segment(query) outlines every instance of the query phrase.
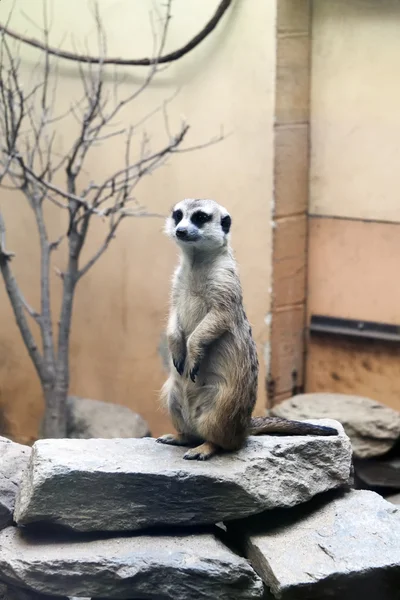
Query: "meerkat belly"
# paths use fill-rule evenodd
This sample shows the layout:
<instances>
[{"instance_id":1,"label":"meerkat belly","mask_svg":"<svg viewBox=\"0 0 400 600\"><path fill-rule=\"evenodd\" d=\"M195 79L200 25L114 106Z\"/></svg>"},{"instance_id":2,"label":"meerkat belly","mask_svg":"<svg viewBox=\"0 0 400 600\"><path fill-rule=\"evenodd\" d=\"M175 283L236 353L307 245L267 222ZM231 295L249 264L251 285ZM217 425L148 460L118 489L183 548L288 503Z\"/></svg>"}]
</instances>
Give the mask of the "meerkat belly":
<instances>
[{"instance_id":1,"label":"meerkat belly","mask_svg":"<svg viewBox=\"0 0 400 600\"><path fill-rule=\"evenodd\" d=\"M232 331L229 331L224 334L214 343L210 346L206 352L199 371L199 383L218 386L222 385L227 389L231 389L232 399L234 399L236 390L243 381L247 381L251 371L251 365L248 348L238 339Z\"/></svg>"},{"instance_id":2,"label":"meerkat belly","mask_svg":"<svg viewBox=\"0 0 400 600\"><path fill-rule=\"evenodd\" d=\"M195 432L199 420L206 419L213 414L217 414L221 407L221 402L223 402L225 412L238 414L238 396L241 404L249 379L249 370L247 366L246 354L239 347L232 332L226 332L215 342L208 347L200 367L196 383L186 387L187 408L186 415L188 426Z\"/></svg>"}]
</instances>

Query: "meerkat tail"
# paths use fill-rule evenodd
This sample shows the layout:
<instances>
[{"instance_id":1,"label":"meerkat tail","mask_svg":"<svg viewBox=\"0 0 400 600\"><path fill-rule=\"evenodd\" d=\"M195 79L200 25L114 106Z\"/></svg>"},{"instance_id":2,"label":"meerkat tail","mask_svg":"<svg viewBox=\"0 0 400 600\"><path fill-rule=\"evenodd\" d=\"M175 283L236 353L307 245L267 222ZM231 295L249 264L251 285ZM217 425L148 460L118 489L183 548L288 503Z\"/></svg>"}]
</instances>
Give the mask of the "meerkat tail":
<instances>
[{"instance_id":1,"label":"meerkat tail","mask_svg":"<svg viewBox=\"0 0 400 600\"><path fill-rule=\"evenodd\" d=\"M278 417L256 417L251 419L249 435L276 434L293 435L304 435L327 436L338 435L338 431L331 427L313 424L305 422L290 420Z\"/></svg>"}]
</instances>

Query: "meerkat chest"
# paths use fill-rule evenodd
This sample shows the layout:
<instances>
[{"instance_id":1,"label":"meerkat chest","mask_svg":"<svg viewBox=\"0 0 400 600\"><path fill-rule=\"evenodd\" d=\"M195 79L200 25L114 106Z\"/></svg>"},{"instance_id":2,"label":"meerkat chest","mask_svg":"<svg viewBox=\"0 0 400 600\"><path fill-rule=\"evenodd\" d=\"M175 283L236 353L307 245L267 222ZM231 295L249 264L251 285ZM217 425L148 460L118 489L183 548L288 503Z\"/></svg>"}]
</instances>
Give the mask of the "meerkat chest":
<instances>
[{"instance_id":1,"label":"meerkat chest","mask_svg":"<svg viewBox=\"0 0 400 600\"><path fill-rule=\"evenodd\" d=\"M178 297L178 306L177 306L180 324L183 329L186 336L189 336L204 318L209 310L209 303L207 300L207 278L198 276L189 276L181 279Z\"/></svg>"}]
</instances>

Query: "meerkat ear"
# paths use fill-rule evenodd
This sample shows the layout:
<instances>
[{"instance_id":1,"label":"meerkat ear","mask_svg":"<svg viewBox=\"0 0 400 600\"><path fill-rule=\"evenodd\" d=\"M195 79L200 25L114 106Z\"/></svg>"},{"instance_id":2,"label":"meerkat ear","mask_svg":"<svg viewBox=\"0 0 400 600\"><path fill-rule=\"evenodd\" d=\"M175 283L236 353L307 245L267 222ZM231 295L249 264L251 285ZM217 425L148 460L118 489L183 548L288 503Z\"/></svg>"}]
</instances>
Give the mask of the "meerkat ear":
<instances>
[{"instance_id":1,"label":"meerkat ear","mask_svg":"<svg viewBox=\"0 0 400 600\"><path fill-rule=\"evenodd\" d=\"M227 215L221 218L221 226L224 233L227 234L229 233L232 221L230 216L228 215Z\"/></svg>"}]
</instances>

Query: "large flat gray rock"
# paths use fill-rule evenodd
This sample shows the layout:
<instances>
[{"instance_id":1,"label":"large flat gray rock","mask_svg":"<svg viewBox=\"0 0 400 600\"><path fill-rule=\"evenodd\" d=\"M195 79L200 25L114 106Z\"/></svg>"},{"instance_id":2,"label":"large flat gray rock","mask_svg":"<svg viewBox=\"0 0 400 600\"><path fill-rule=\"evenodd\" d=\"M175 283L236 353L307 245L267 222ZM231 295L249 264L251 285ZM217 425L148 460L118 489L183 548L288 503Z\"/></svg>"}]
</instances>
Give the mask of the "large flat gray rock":
<instances>
[{"instance_id":1,"label":"large flat gray rock","mask_svg":"<svg viewBox=\"0 0 400 600\"><path fill-rule=\"evenodd\" d=\"M264 585L245 559L235 554L211 533L192 535L119 537L117 538L66 540L32 538L11 526L0 533L0 577L13 585L25 586L38 593L82 597L121 599L191 600L195 599L241 600L262 599Z\"/></svg>"},{"instance_id":2,"label":"large flat gray rock","mask_svg":"<svg viewBox=\"0 0 400 600\"><path fill-rule=\"evenodd\" d=\"M398 600L400 596L400 510L374 492L353 490L329 500L315 499L307 505L287 511L275 511L276 515L250 519L240 525L245 540L246 554L255 569L270 589L276 598L284 600L309 600L327 598L334 600L353 600L358 597L364 600Z\"/></svg>"},{"instance_id":3,"label":"large flat gray rock","mask_svg":"<svg viewBox=\"0 0 400 600\"><path fill-rule=\"evenodd\" d=\"M1 529L12 523L15 501L23 470L26 468L29 458L31 452L31 448L13 442L7 438L0 437L0 529Z\"/></svg>"},{"instance_id":4,"label":"large flat gray rock","mask_svg":"<svg viewBox=\"0 0 400 600\"><path fill-rule=\"evenodd\" d=\"M34 444L29 468L21 486L15 512L15 520L21 525L42 521L59 524L80 531L118 531L135 530L160 525L182 525L209 524L243 517L276 507L292 506L308 500L319 493L348 483L351 461L351 444L339 423L324 420L323 423L340 429L340 435L329 437L295 436L290 437L262 436L249 438L244 448L235 453L216 456L207 462L183 461L185 449L157 444L154 439L110 440L41 440Z\"/></svg>"},{"instance_id":5,"label":"large flat gray rock","mask_svg":"<svg viewBox=\"0 0 400 600\"><path fill-rule=\"evenodd\" d=\"M319 418L329 418L338 420L343 426L352 443L355 456L359 458L367 458L381 455L389 451L400 438L400 412L392 409L368 398L344 394L324 393L299 394L278 404L271 409L271 415L297 420L305 420Z\"/></svg>"}]
</instances>

